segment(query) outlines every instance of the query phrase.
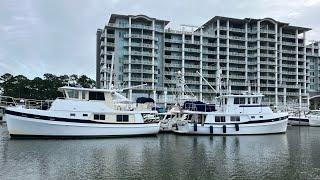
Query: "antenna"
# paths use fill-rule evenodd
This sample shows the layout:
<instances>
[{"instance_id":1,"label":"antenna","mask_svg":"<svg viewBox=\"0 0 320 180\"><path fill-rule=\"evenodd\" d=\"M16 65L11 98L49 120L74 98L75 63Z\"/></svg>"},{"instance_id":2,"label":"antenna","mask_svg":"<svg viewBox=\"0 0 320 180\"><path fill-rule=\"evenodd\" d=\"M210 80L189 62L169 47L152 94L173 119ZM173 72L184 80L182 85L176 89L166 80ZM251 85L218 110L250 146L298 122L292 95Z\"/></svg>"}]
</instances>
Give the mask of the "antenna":
<instances>
[{"instance_id":1,"label":"antenna","mask_svg":"<svg viewBox=\"0 0 320 180\"><path fill-rule=\"evenodd\" d=\"M112 59L111 64L110 75L109 88L110 91L112 87L113 71L114 59L114 53L112 53Z\"/></svg>"}]
</instances>

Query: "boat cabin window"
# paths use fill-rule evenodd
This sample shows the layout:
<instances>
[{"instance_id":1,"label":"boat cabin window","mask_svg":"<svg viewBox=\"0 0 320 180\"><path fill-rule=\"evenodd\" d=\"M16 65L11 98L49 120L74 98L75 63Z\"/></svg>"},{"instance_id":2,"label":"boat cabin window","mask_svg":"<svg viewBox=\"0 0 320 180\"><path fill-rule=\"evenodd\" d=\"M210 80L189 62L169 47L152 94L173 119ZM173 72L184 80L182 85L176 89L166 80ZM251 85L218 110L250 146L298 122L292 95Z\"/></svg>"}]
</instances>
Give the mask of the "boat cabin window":
<instances>
[{"instance_id":1,"label":"boat cabin window","mask_svg":"<svg viewBox=\"0 0 320 180\"><path fill-rule=\"evenodd\" d=\"M245 104L245 98L243 97L235 97L234 100L234 104Z\"/></svg>"},{"instance_id":2,"label":"boat cabin window","mask_svg":"<svg viewBox=\"0 0 320 180\"><path fill-rule=\"evenodd\" d=\"M82 91L81 96L82 94L82 98L83 100L86 99L86 92L84 91Z\"/></svg>"},{"instance_id":3,"label":"boat cabin window","mask_svg":"<svg viewBox=\"0 0 320 180\"><path fill-rule=\"evenodd\" d=\"M67 93L68 98L77 99L79 98L79 91L75 90L66 90L66 95Z\"/></svg>"},{"instance_id":4,"label":"boat cabin window","mask_svg":"<svg viewBox=\"0 0 320 180\"><path fill-rule=\"evenodd\" d=\"M127 115L117 115L116 121L119 122L129 122L129 116Z\"/></svg>"},{"instance_id":5,"label":"boat cabin window","mask_svg":"<svg viewBox=\"0 0 320 180\"><path fill-rule=\"evenodd\" d=\"M94 120L105 120L105 115L103 114L94 114Z\"/></svg>"},{"instance_id":6,"label":"boat cabin window","mask_svg":"<svg viewBox=\"0 0 320 180\"><path fill-rule=\"evenodd\" d=\"M258 99L259 98L256 97L252 98L252 104L258 104Z\"/></svg>"},{"instance_id":7,"label":"boat cabin window","mask_svg":"<svg viewBox=\"0 0 320 180\"><path fill-rule=\"evenodd\" d=\"M89 92L89 100L105 100L104 93L102 92Z\"/></svg>"},{"instance_id":8,"label":"boat cabin window","mask_svg":"<svg viewBox=\"0 0 320 180\"><path fill-rule=\"evenodd\" d=\"M230 119L230 121L240 121L240 116L231 116Z\"/></svg>"},{"instance_id":9,"label":"boat cabin window","mask_svg":"<svg viewBox=\"0 0 320 180\"><path fill-rule=\"evenodd\" d=\"M225 122L225 117L223 116L215 116L215 122Z\"/></svg>"}]
</instances>

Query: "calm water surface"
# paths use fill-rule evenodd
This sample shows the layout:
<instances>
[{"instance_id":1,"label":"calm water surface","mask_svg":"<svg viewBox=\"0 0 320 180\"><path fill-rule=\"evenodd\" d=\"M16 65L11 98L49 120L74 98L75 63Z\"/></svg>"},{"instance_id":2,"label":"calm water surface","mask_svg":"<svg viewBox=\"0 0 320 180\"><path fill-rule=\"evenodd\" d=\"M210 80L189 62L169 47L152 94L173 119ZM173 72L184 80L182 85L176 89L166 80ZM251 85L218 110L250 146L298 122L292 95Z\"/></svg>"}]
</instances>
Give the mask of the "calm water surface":
<instances>
[{"instance_id":1,"label":"calm water surface","mask_svg":"<svg viewBox=\"0 0 320 180\"><path fill-rule=\"evenodd\" d=\"M226 137L220 136L215 137L203 136L183 136L171 134L162 134L152 137L119 138L105 139L70 140L45 140L41 139L25 140L10 140L5 126L0 126L0 179L119 179L235 179L320 179L320 128L312 127L288 127L287 134L252 136L230 136Z\"/></svg>"}]
</instances>

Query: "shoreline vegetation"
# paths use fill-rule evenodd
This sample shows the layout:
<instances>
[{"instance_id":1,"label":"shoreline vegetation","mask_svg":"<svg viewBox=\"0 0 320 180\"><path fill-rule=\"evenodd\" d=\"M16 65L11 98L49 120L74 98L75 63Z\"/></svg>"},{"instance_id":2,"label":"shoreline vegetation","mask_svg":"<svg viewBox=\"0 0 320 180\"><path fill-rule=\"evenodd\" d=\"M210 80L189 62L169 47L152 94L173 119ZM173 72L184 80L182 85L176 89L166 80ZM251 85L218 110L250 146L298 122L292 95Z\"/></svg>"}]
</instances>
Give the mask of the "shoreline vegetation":
<instances>
[{"instance_id":1,"label":"shoreline vegetation","mask_svg":"<svg viewBox=\"0 0 320 180\"><path fill-rule=\"evenodd\" d=\"M85 88L93 88L95 85L95 81L85 75L81 75L79 76L74 74L72 75L64 75L58 76L48 73L44 74L42 78L40 77L36 77L33 79L29 79L25 76L21 75L14 76L9 73L4 73L0 78L0 89L2 93L1 95L14 97L17 98L31 99L44 100L53 100L57 98L63 96L62 92L58 91L58 88L67 85L70 80L79 85Z\"/></svg>"}]
</instances>

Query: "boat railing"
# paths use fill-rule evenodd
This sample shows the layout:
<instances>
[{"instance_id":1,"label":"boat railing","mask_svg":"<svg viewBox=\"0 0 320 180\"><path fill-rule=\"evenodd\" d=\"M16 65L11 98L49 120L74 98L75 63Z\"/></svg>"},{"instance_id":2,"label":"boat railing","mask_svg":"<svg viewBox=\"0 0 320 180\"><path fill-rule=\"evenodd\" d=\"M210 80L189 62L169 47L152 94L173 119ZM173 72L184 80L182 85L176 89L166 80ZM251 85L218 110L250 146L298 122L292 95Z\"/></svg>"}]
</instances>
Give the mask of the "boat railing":
<instances>
[{"instance_id":1,"label":"boat railing","mask_svg":"<svg viewBox=\"0 0 320 180\"><path fill-rule=\"evenodd\" d=\"M17 104L15 98L8 96L0 96L0 106L5 107L12 106L16 106Z\"/></svg>"},{"instance_id":2,"label":"boat railing","mask_svg":"<svg viewBox=\"0 0 320 180\"><path fill-rule=\"evenodd\" d=\"M8 96L0 96L0 106L4 107L17 106L23 106L24 108L31 109L49 109L53 101L54 100L40 100L32 99L16 98Z\"/></svg>"},{"instance_id":3,"label":"boat railing","mask_svg":"<svg viewBox=\"0 0 320 180\"><path fill-rule=\"evenodd\" d=\"M25 108L30 109L37 109L46 110L50 108L53 101L54 100L42 100L28 99L23 100L25 101L24 104Z\"/></svg>"}]
</instances>

